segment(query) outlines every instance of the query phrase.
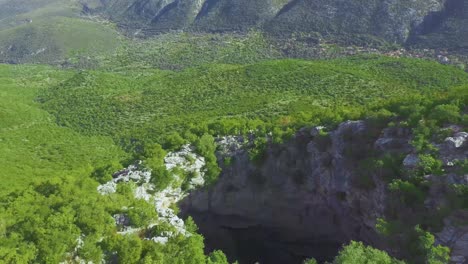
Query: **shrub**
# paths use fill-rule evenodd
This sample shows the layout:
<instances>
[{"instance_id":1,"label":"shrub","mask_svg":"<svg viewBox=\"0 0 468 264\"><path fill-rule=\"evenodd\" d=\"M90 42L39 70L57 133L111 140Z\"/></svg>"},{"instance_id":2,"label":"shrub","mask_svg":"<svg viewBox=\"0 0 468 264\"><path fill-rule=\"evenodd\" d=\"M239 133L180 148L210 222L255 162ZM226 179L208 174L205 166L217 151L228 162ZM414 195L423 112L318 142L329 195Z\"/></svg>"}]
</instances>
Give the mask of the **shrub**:
<instances>
[{"instance_id":1,"label":"shrub","mask_svg":"<svg viewBox=\"0 0 468 264\"><path fill-rule=\"evenodd\" d=\"M265 154L265 150L267 143L267 138L265 137L259 136L255 138L253 146L249 151L249 155L250 159L251 160L257 163L261 163L261 162L263 159Z\"/></svg>"},{"instance_id":2,"label":"shrub","mask_svg":"<svg viewBox=\"0 0 468 264\"><path fill-rule=\"evenodd\" d=\"M433 174L441 174L442 172L442 162L432 156L427 154L422 154L424 155L419 155L419 165L418 163L419 170L422 175Z\"/></svg>"},{"instance_id":3,"label":"shrub","mask_svg":"<svg viewBox=\"0 0 468 264\"><path fill-rule=\"evenodd\" d=\"M199 154L205 158L205 182L209 185L215 183L221 171L219 167L217 162L217 158L215 154L216 148L214 137L208 134L204 134L195 144L196 150Z\"/></svg>"},{"instance_id":4,"label":"shrub","mask_svg":"<svg viewBox=\"0 0 468 264\"><path fill-rule=\"evenodd\" d=\"M181 137L179 133L175 132L173 132L171 133L165 137L164 142L164 148L170 150L174 150L178 149L187 142Z\"/></svg>"},{"instance_id":5,"label":"shrub","mask_svg":"<svg viewBox=\"0 0 468 264\"><path fill-rule=\"evenodd\" d=\"M453 204L458 207L465 208L463 209L468 209L468 186L460 184L455 184L457 185L453 185L452 187L454 194L454 200Z\"/></svg>"},{"instance_id":6,"label":"shrub","mask_svg":"<svg viewBox=\"0 0 468 264\"><path fill-rule=\"evenodd\" d=\"M393 181L389 184L389 188L392 192L396 192L401 195L400 196L400 201L409 206L413 206L424 203L425 196L424 192L420 190L417 186L410 182L401 180L402 179L398 179Z\"/></svg>"},{"instance_id":7,"label":"shrub","mask_svg":"<svg viewBox=\"0 0 468 264\"><path fill-rule=\"evenodd\" d=\"M434 236L430 233L420 228L420 226L415 226L413 233L412 243L410 246L411 255L414 259L415 263L442 264L448 263L450 258L450 249L441 245L435 246L435 240Z\"/></svg>"},{"instance_id":8,"label":"shrub","mask_svg":"<svg viewBox=\"0 0 468 264\"><path fill-rule=\"evenodd\" d=\"M395 233L396 231L396 227L394 223L389 222L382 218L378 218L377 221L376 225L376 229L380 235L389 236Z\"/></svg>"},{"instance_id":9,"label":"shrub","mask_svg":"<svg viewBox=\"0 0 468 264\"><path fill-rule=\"evenodd\" d=\"M218 250L214 250L216 251L211 252L207 258L206 264L229 264L227 258L223 252Z\"/></svg>"},{"instance_id":10,"label":"shrub","mask_svg":"<svg viewBox=\"0 0 468 264\"><path fill-rule=\"evenodd\" d=\"M315 259L311 258L312 259L307 259L302 263L305 264L317 264L317 261Z\"/></svg>"},{"instance_id":11,"label":"shrub","mask_svg":"<svg viewBox=\"0 0 468 264\"><path fill-rule=\"evenodd\" d=\"M438 124L452 123L456 123L460 121L461 118L460 111L459 107L455 105L449 104L445 104L441 105L437 105L431 112L428 118L436 120Z\"/></svg>"},{"instance_id":12,"label":"shrub","mask_svg":"<svg viewBox=\"0 0 468 264\"><path fill-rule=\"evenodd\" d=\"M344 264L367 263L392 264L403 264L403 262L394 259L384 252L370 247L366 247L362 242L358 242L352 241L351 243L343 248L333 262L335 264Z\"/></svg>"},{"instance_id":13,"label":"shrub","mask_svg":"<svg viewBox=\"0 0 468 264\"><path fill-rule=\"evenodd\" d=\"M112 180L112 175L123 167L120 163L116 162L113 163L102 167L101 167L95 170L92 175L98 182L102 184Z\"/></svg>"},{"instance_id":14,"label":"shrub","mask_svg":"<svg viewBox=\"0 0 468 264\"><path fill-rule=\"evenodd\" d=\"M153 221L155 221L158 217L153 205L149 203L144 200L136 200L133 204L132 206L127 212L128 217L130 218L130 222L132 226L137 227L145 227Z\"/></svg>"}]
</instances>

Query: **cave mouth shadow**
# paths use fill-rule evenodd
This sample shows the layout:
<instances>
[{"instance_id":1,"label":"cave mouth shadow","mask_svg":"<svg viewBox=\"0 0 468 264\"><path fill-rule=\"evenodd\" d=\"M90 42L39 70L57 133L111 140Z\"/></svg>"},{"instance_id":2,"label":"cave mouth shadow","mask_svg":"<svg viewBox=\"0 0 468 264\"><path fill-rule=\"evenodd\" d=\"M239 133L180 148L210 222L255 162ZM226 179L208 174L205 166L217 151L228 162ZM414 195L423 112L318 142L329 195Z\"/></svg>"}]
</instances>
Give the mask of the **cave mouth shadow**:
<instances>
[{"instance_id":1,"label":"cave mouth shadow","mask_svg":"<svg viewBox=\"0 0 468 264\"><path fill-rule=\"evenodd\" d=\"M301 236L298 234L292 234L287 231L277 228L268 227L260 225L246 225L244 219L237 217L233 217L229 220L229 224L226 224L226 216L221 217L208 213L204 213L188 211L183 214L192 217L199 228L199 232L205 237L205 250L207 254L215 250L222 250L226 255L230 262L238 261L239 264L252 264L256 263L265 264L302 264L305 259L314 258L320 263L327 261L332 261L343 245L350 241L343 241L333 240L328 237L320 237L297 240L294 238Z\"/></svg>"}]
</instances>

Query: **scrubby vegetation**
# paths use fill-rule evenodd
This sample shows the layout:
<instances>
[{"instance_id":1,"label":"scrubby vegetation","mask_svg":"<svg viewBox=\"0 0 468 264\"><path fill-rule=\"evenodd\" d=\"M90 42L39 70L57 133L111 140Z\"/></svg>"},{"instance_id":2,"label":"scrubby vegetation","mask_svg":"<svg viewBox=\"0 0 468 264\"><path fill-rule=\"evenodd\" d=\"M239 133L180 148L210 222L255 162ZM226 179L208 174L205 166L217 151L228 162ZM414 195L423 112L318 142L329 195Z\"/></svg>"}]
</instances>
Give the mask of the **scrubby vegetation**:
<instances>
[{"instance_id":1,"label":"scrubby vegetation","mask_svg":"<svg viewBox=\"0 0 468 264\"><path fill-rule=\"evenodd\" d=\"M163 218L153 203L136 197L135 192L143 180L115 184L115 191L102 195L97 188L114 180L115 173L137 162L145 172L152 171L147 196L175 187L186 193L193 188L192 180L200 175L177 166L168 170L165 157L188 146L194 152L182 158L192 164L200 157L205 188L215 184L222 169L236 163L235 157L216 157L217 140L224 136L243 136L252 165L262 164L266 147L288 141L301 128L322 125L327 126L315 137L319 143L331 139L327 133L342 121L364 119L376 132L388 127L410 130L414 165L403 167L405 156L400 153L377 154L373 149L363 151L350 147L344 152L358 160L356 188L371 190L381 183L388 191L385 215L377 219L376 230L384 237L391 254L354 241L345 246L331 262L335 264L373 263L416 263L440 264L449 262L449 248L435 244L434 234L441 231L444 219L458 211L468 209L468 186L446 178L467 175L468 159L456 160L449 165L441 161L441 143L454 132L451 126L467 129L468 76L462 61L466 61L466 16L461 5L439 12L431 12L435 29L424 21L416 35L408 35L415 18L423 20L427 6L421 1L397 1L389 5L368 1L369 12L362 8L363 1L317 1L320 5L305 1L238 1L243 8L231 9L229 0L196 8L193 1L176 1L177 9L171 3L154 18L151 13L162 6L137 1L130 7L128 1L70 0L0 0L0 63L37 63L33 65L0 65L0 263L78 263L82 261L132 263L228 264L228 258L220 251L206 252L203 237L190 217L185 221L183 234ZM441 204L429 210L426 203L436 187ZM460 59L445 51L426 49L448 47L465 57ZM429 57L457 67L419 59L395 57ZM95 14L105 14L121 24L116 25ZM137 39L144 34L163 33L151 38ZM300 173L294 179L302 185L304 176ZM173 202L167 210L178 212L177 205ZM167 31L181 28L189 29L188 33ZM421 48L425 50L398 50L405 45L409 48ZM263 178L255 173L254 182L263 182ZM338 7L325 17L329 11L320 8ZM402 11L410 9L424 12L420 14ZM149 238L168 239L158 243ZM395 9L396 15L390 15L387 9ZM319 60L291 59L287 58L314 58ZM317 263L313 258L303 263Z\"/></svg>"},{"instance_id":2,"label":"scrubby vegetation","mask_svg":"<svg viewBox=\"0 0 468 264\"><path fill-rule=\"evenodd\" d=\"M289 127L293 128L320 123L332 124L347 119L358 119L390 100L398 100L404 92L406 97L446 92L448 88L466 83L468 79L463 71L421 60L395 59L383 57L357 57L357 58L326 61L311 61L289 60L270 61L248 65L232 65L218 64L189 69L179 72L173 72L153 70L135 72L115 73L96 71L83 71L54 87L42 90L38 100L42 107L55 116L58 124L69 127L86 135L106 135L125 146L130 142L146 141L167 142L168 136L176 132L183 136L188 131L199 136L208 133L213 135L244 134L251 130L262 132L271 131L277 126L284 131Z\"/></svg>"},{"instance_id":3,"label":"scrubby vegetation","mask_svg":"<svg viewBox=\"0 0 468 264\"><path fill-rule=\"evenodd\" d=\"M112 173L136 160L143 160L143 165L153 170L152 182L161 190L172 182L172 175L165 169L163 159L167 153L189 143L204 157L207 185L215 182L220 170L215 155L215 137L222 135L253 135L255 139L250 152L252 159L260 161L263 149L269 142L280 143L292 136L300 127L324 124L331 127L347 119L368 119L383 127L391 121L395 125L412 128L415 135L413 144L419 153L421 162L416 170L410 173L401 172L396 164L401 164L402 157L388 156L367 160L362 163L362 175L369 175L377 170L389 184L389 189L398 196L394 210L402 203L416 210L421 207L427 190L423 176L429 173L437 174L441 168L431 144L432 136L441 133L446 122L466 124L466 96L468 76L461 70L427 61L370 56L318 61L288 60L267 60L270 55L258 55L247 64L240 64L243 60L222 61L239 64L204 64L216 62L209 59L193 65L169 66L164 68L182 71L159 70L131 65L110 69L76 71L40 66L0 66L0 163L1 167L0 220L0 257L8 263L55 263L76 257L97 262L103 258L116 258L122 263L227 263L226 257L218 250L207 256L203 252L203 240L190 220L185 224L193 236L175 236L164 245L140 239L144 234L118 235L112 214L126 212L133 227L145 227L157 217L152 207L133 197L131 186L123 185L113 195L101 196L96 192L97 186L110 180ZM406 233L411 234L406 241L416 258L411 260L444 263L447 253L445 248L433 246L433 238L428 232L436 229L423 220L427 215L420 213L421 218L407 221L396 214L380 222L380 228L390 236ZM385 263L400 263L382 252L356 242L344 248L334 263L374 262ZM458 208L466 207L466 189L454 185L454 205ZM162 233L166 228L156 226L143 232ZM363 179L359 186L372 188L372 179ZM171 54L166 62L175 61ZM156 66L167 63L154 61Z\"/></svg>"}]
</instances>

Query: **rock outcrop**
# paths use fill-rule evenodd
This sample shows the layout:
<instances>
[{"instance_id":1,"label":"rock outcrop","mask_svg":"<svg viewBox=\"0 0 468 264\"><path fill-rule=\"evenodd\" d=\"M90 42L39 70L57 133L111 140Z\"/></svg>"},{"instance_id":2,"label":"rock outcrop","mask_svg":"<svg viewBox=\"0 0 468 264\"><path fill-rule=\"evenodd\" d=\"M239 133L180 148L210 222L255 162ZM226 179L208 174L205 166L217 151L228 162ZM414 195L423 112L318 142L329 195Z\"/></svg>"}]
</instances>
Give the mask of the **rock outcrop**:
<instances>
[{"instance_id":1,"label":"rock outcrop","mask_svg":"<svg viewBox=\"0 0 468 264\"><path fill-rule=\"evenodd\" d=\"M444 220L445 227L441 232L436 234L438 243L445 245L451 248L452 252L451 253L452 256L451 259L453 263L462 264L468 263L468 226L466 223L466 219L468 219L468 212L458 212L451 217Z\"/></svg>"},{"instance_id":2,"label":"rock outcrop","mask_svg":"<svg viewBox=\"0 0 468 264\"><path fill-rule=\"evenodd\" d=\"M219 155L225 156L227 152L232 158L232 164L224 167L218 183L211 188L195 191L180 204L183 214L193 216L206 240L209 249L221 249L229 256L234 256L242 263L299 263L307 257L315 257L320 261L329 260L335 256L341 245L352 240L359 240L378 248L384 249L396 256L400 255L398 250L387 245L385 240L375 229L377 218L384 217L389 196L387 185L379 174L367 175L360 165L368 158L393 153L407 157L401 165L413 170L420 160L410 145L411 130L406 128L387 128L382 131L373 127L362 121L347 121L326 135L322 128L300 131L289 143L269 146L263 159L258 162L251 162L241 137L226 139L222 142L229 142L229 152L222 148ZM454 263L462 264L467 251L465 226L458 226L448 217L444 231L436 235L438 243L451 247ZM463 177L448 171L446 176L427 176L427 180L434 183L426 204L427 210L436 210L444 201L442 195L450 184L468 184ZM464 148L459 148L449 156L442 145L440 159L463 159ZM443 145L449 148L450 142L446 141ZM233 144L233 139L243 143Z\"/></svg>"},{"instance_id":3,"label":"rock outcrop","mask_svg":"<svg viewBox=\"0 0 468 264\"><path fill-rule=\"evenodd\" d=\"M307 131L302 131L288 144L270 147L260 165L253 164L245 151L235 154L232 166L224 168L218 184L208 191L197 191L184 200L181 207L184 212L193 216L207 240L207 245L223 249L228 255L237 256L246 263L257 261L264 263L298 263L307 256L313 256L320 260L326 260L335 255L342 244L354 239L364 241L377 247L385 247L384 243L374 230L376 219L384 214L386 188L384 183L375 178L373 189L357 188L357 162L365 157L367 152L373 151L376 138L362 121L350 122L342 124L327 136L321 136L313 129L312 134ZM257 235L258 250L271 252L263 259L254 259L255 256L243 255L243 241L250 245Z\"/></svg>"}]
</instances>

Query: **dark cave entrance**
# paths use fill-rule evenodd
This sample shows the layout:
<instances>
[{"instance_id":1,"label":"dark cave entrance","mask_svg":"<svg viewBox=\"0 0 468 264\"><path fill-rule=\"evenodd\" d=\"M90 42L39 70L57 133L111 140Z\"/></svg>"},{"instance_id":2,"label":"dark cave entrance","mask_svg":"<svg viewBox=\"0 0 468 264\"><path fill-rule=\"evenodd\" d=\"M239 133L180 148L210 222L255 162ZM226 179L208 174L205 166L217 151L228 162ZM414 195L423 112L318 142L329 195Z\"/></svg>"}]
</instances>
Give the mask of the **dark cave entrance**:
<instances>
[{"instance_id":1,"label":"dark cave entrance","mask_svg":"<svg viewBox=\"0 0 468 264\"><path fill-rule=\"evenodd\" d=\"M191 212L189 210L186 214L192 216L199 228L200 233L205 237L206 253L212 252L214 250L222 250L231 262L237 261L241 264L252 264L256 263L265 264L302 264L304 260L313 257L320 263L333 260L344 243L349 241L340 241L331 237L317 237L297 240L300 234L292 234L286 229L268 227L260 225L246 225L244 219L237 217L232 217L227 221L226 216L222 217L206 213Z\"/></svg>"}]
</instances>

